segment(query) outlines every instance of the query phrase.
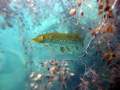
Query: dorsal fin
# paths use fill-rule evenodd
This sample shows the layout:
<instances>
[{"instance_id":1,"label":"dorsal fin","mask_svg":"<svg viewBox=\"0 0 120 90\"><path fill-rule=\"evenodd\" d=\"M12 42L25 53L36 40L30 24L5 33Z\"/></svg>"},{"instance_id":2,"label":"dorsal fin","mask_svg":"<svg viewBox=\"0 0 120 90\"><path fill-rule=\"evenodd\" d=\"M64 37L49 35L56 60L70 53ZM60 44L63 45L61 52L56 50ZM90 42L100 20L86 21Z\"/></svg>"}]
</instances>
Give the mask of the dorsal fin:
<instances>
[{"instance_id":1,"label":"dorsal fin","mask_svg":"<svg viewBox=\"0 0 120 90\"><path fill-rule=\"evenodd\" d=\"M79 36L81 29L80 29L74 34L77 34Z\"/></svg>"}]
</instances>

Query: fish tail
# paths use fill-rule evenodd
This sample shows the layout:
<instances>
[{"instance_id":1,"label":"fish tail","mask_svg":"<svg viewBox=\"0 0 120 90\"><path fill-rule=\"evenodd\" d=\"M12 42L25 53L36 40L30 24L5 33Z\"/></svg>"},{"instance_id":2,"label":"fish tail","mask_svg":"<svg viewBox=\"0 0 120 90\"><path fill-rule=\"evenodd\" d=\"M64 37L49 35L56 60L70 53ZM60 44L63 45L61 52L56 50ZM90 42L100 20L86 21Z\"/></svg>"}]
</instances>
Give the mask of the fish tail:
<instances>
[{"instance_id":1,"label":"fish tail","mask_svg":"<svg viewBox=\"0 0 120 90\"><path fill-rule=\"evenodd\" d=\"M84 34L81 39L81 45L82 49L84 46L83 42L86 36L86 34Z\"/></svg>"},{"instance_id":2,"label":"fish tail","mask_svg":"<svg viewBox=\"0 0 120 90\"><path fill-rule=\"evenodd\" d=\"M85 33L82 37L82 40L84 40L86 36L86 35Z\"/></svg>"}]
</instances>

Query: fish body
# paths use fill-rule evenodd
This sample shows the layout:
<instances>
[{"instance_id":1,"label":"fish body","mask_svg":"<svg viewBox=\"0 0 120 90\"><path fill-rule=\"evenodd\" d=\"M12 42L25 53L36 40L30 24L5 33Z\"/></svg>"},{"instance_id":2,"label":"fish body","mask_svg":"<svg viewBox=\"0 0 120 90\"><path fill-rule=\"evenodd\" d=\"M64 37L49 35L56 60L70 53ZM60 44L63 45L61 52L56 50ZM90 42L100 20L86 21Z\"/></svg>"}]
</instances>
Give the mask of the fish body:
<instances>
[{"instance_id":1,"label":"fish body","mask_svg":"<svg viewBox=\"0 0 120 90\"><path fill-rule=\"evenodd\" d=\"M48 34L39 35L39 36L35 38L30 40L32 42L36 42L46 44L44 43L48 43L52 46L73 46L80 45L81 41L81 37L80 39L79 36L74 34L70 34L58 33L46 33Z\"/></svg>"},{"instance_id":2,"label":"fish body","mask_svg":"<svg viewBox=\"0 0 120 90\"><path fill-rule=\"evenodd\" d=\"M34 43L38 42L37 43L49 44L49 46L53 46L64 47L76 47L81 45L83 48L84 44L83 46L83 41L85 37L85 36L84 34L82 38L78 36L80 35L79 34L80 30L78 30L75 34L71 34L59 33L50 33L39 35L37 37L30 40L32 42L36 42ZM70 51L69 48L65 48L68 50L66 51ZM63 50L63 48L60 49Z\"/></svg>"}]
</instances>

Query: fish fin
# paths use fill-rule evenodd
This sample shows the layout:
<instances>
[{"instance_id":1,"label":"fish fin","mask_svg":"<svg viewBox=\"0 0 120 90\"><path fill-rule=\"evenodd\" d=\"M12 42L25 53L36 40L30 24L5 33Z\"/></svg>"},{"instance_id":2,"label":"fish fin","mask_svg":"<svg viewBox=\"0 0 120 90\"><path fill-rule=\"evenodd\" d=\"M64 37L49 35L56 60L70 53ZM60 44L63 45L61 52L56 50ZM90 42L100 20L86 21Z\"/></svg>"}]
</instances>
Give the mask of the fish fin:
<instances>
[{"instance_id":1,"label":"fish fin","mask_svg":"<svg viewBox=\"0 0 120 90\"><path fill-rule=\"evenodd\" d=\"M84 48L84 46L83 42L85 38L86 34L84 34L81 39L81 47Z\"/></svg>"},{"instance_id":2,"label":"fish fin","mask_svg":"<svg viewBox=\"0 0 120 90\"><path fill-rule=\"evenodd\" d=\"M66 47L66 49L71 55L72 53L68 47Z\"/></svg>"},{"instance_id":3,"label":"fish fin","mask_svg":"<svg viewBox=\"0 0 120 90\"><path fill-rule=\"evenodd\" d=\"M51 47L52 46L49 46L50 48L50 52L54 57L55 55L52 48Z\"/></svg>"},{"instance_id":4,"label":"fish fin","mask_svg":"<svg viewBox=\"0 0 120 90\"><path fill-rule=\"evenodd\" d=\"M48 45L42 45L42 47L48 47Z\"/></svg>"},{"instance_id":5,"label":"fish fin","mask_svg":"<svg viewBox=\"0 0 120 90\"><path fill-rule=\"evenodd\" d=\"M60 47L61 54L62 53L64 53L64 47Z\"/></svg>"},{"instance_id":6,"label":"fish fin","mask_svg":"<svg viewBox=\"0 0 120 90\"><path fill-rule=\"evenodd\" d=\"M81 29L80 29L74 34L77 34L79 36Z\"/></svg>"},{"instance_id":7,"label":"fish fin","mask_svg":"<svg viewBox=\"0 0 120 90\"><path fill-rule=\"evenodd\" d=\"M83 41L81 45L81 46L83 50L84 46Z\"/></svg>"},{"instance_id":8,"label":"fish fin","mask_svg":"<svg viewBox=\"0 0 120 90\"><path fill-rule=\"evenodd\" d=\"M74 48L77 50L78 52L78 46Z\"/></svg>"}]
</instances>

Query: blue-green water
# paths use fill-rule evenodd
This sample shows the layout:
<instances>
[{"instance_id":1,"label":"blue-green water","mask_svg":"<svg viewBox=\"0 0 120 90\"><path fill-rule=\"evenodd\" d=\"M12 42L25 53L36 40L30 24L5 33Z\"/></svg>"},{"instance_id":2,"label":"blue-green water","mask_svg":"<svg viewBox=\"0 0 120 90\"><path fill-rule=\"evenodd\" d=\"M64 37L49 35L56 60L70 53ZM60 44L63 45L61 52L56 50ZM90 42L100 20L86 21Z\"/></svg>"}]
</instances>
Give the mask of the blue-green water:
<instances>
[{"instance_id":1,"label":"blue-green water","mask_svg":"<svg viewBox=\"0 0 120 90\"><path fill-rule=\"evenodd\" d=\"M107 0L103 0L103 2L97 2L97 0L80 0L82 6L78 7L77 5L79 1L77 0L1 0L0 3L0 63L0 90L89 90L119 90L118 85L120 76L119 69L120 62L119 64L120 51L119 44L120 46L119 35L120 31L119 30L119 18L120 20L119 4L120 2L116 0L110 1L109 5L111 6L111 11L113 5L115 4L113 10L114 15L115 13L116 18L108 19L108 17L103 19L103 16L110 11L105 12L104 15L98 15L98 8L101 3L105 5ZM80 36L86 35L84 42L84 47L82 50L81 46L82 45L78 46L78 51L76 51L75 47L69 47L72 54L68 53L66 49L63 55L60 51L60 47L51 46L56 56L51 55L50 47L42 47L43 43L34 43L30 42L30 39L34 38L41 34L51 33L53 32L71 34L73 34L81 28ZM105 34L105 28L110 26L114 29L114 33L110 32ZM95 30L96 28L100 29L99 33L95 35L91 35L92 30ZM76 9L77 14L73 15L69 14L71 9ZM58 65L50 64L50 61L57 61ZM104 58L104 53L109 53L109 58ZM112 60L112 64L111 62L108 66L108 60ZM49 78L45 78L49 74L52 76ZM58 71L56 70L59 66L62 67ZM42 76L41 78L37 78L40 73ZM83 11L84 15L81 15L80 11ZM113 54L118 55L115 58ZM46 61L49 64L46 67ZM29 76L34 73L33 77ZM51 70L54 66L55 70ZM80 23L77 26L77 21ZM68 63L67 66L64 62ZM76 88L77 84L79 88ZM61 78L61 81L58 79ZM49 81L52 80L52 83Z\"/></svg>"}]
</instances>

